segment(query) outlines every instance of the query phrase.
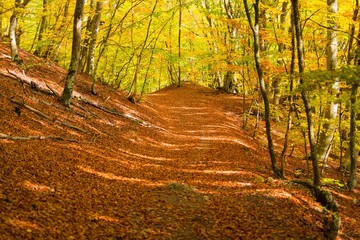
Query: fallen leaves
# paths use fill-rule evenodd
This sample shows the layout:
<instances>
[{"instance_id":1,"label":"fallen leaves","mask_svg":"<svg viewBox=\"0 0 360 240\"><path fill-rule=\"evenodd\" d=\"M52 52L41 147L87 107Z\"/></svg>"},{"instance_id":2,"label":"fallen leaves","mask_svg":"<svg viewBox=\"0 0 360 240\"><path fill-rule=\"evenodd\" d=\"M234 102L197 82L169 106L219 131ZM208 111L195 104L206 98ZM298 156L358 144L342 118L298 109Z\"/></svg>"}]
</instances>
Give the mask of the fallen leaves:
<instances>
[{"instance_id":1,"label":"fallen leaves","mask_svg":"<svg viewBox=\"0 0 360 240\"><path fill-rule=\"evenodd\" d=\"M287 239L323 239L323 221L326 217L319 206L305 189L272 178L267 152L261 147L263 143L240 128L240 98L216 93L210 89L186 83L181 88L169 87L146 97L141 105L130 104L120 92L111 91L102 85L98 87L99 94L95 97L88 94L90 81L80 75L76 86L78 94L93 102L96 106L74 99L77 114L61 106L53 96L30 90L24 95L21 83L9 78L0 81L0 100L1 112L0 137L7 140L0 140L0 238L5 239L174 239ZM341 209L346 213L343 233L356 238L360 233L356 226L357 213L349 213L357 206L353 199L360 199L359 192L349 196L347 192L339 192L336 196L341 199ZM14 111L14 107L20 104L10 102L13 95L26 100L29 105L51 119L58 119L54 122L46 119L40 123L38 119L43 118L27 109L18 116ZM26 74L35 82L42 76L59 83L65 71L60 74L57 67L49 67L45 73L37 72L36 67ZM77 139L73 142L49 141L37 136L58 136L65 139ZM72 129L58 121L96 133L96 136ZM0 59L5 68L18 68L10 62ZM29 136L29 139L11 139L15 136ZM291 158L288 158L289 173L293 168ZM4 48L0 48L3 55Z\"/></svg>"}]
</instances>

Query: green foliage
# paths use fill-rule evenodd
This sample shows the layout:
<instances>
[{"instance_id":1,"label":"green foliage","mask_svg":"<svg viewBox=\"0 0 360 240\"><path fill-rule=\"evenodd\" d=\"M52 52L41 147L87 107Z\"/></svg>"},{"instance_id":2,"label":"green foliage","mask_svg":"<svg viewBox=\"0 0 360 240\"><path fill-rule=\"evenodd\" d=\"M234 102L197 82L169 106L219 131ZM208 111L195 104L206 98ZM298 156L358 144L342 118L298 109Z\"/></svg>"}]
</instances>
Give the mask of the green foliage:
<instances>
[{"instance_id":1,"label":"green foliage","mask_svg":"<svg viewBox=\"0 0 360 240\"><path fill-rule=\"evenodd\" d=\"M346 184L345 184L342 182L336 179L328 178L322 178L321 183L321 185L328 186L332 186L334 187L346 189Z\"/></svg>"}]
</instances>

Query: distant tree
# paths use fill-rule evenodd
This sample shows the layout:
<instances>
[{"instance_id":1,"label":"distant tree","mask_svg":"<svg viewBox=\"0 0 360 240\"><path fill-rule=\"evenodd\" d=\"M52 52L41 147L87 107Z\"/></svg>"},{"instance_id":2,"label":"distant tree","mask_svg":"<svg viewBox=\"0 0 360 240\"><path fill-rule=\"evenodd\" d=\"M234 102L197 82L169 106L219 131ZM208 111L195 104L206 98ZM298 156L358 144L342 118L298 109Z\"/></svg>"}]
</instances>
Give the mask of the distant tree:
<instances>
[{"instance_id":1,"label":"distant tree","mask_svg":"<svg viewBox=\"0 0 360 240\"><path fill-rule=\"evenodd\" d=\"M142 59L143 54L145 49L146 49L148 40L149 38L151 25L153 20L153 15L157 6L158 0L155 0L154 6L153 6L151 14L149 18L149 21L147 25L146 33L145 37L143 41L139 47L140 50L139 51L136 55L137 55L137 60L136 64L135 69L133 80L133 91L130 91L128 98L130 101L135 103L136 101L137 93L138 75L140 70Z\"/></svg>"},{"instance_id":2,"label":"distant tree","mask_svg":"<svg viewBox=\"0 0 360 240\"><path fill-rule=\"evenodd\" d=\"M355 187L357 183L357 166L358 152L356 145L356 137L357 125L356 121L357 117L357 96L359 84L357 79L356 81L352 83L351 92L350 123L350 130L349 134L350 136L350 140L349 147L351 164L350 167L350 174L348 182L348 186L351 191L354 190Z\"/></svg>"},{"instance_id":3,"label":"distant tree","mask_svg":"<svg viewBox=\"0 0 360 240\"><path fill-rule=\"evenodd\" d=\"M47 0L43 0L43 7L42 14L40 22L39 30L37 38L37 43L36 48L34 52L34 55L41 56L41 54L43 47L43 42L44 34L47 28L48 22L48 7L49 1Z\"/></svg>"},{"instance_id":4,"label":"distant tree","mask_svg":"<svg viewBox=\"0 0 360 240\"><path fill-rule=\"evenodd\" d=\"M265 84L264 75L261 65L260 52L260 47L259 26L260 0L256 0L253 5L255 13L255 19L253 23L251 18L247 0L243 0L247 18L251 29L253 34L254 41L253 45L254 51L254 56L260 89L264 104L265 112L264 116L266 125L266 133L268 144L268 148L271 160L271 163L274 174L280 178L284 178L282 172L278 169L276 161L276 157L274 147L271 130L270 108L270 104L268 95Z\"/></svg>"},{"instance_id":5,"label":"distant tree","mask_svg":"<svg viewBox=\"0 0 360 240\"><path fill-rule=\"evenodd\" d=\"M179 0L179 13L178 30L178 56L179 60L178 67L178 87L182 86L181 85L181 67L180 63L181 55L181 34L182 26L181 28L182 22L182 2L183 1Z\"/></svg>"},{"instance_id":6,"label":"distant tree","mask_svg":"<svg viewBox=\"0 0 360 240\"><path fill-rule=\"evenodd\" d=\"M61 49L62 43L67 33L67 27L70 26L69 13L70 0L67 0L59 7L58 12L55 17L56 21L57 24L51 27L51 34L48 34L52 36L48 41L48 44L44 45L42 50L44 53L42 54L44 57L52 59L54 61L58 61L59 50Z\"/></svg>"},{"instance_id":7,"label":"distant tree","mask_svg":"<svg viewBox=\"0 0 360 240\"><path fill-rule=\"evenodd\" d=\"M293 17L295 32L297 49L298 59L298 63L300 78L300 84L303 86L301 90L301 94L305 109L307 122L308 134L309 141L311 154L311 158L313 167L313 184L316 186L320 186L320 174L319 167L318 158L316 150L316 145L315 138L313 121L312 112L312 108L308 93L308 89L304 85L304 80L303 76L305 68L304 45L303 41L300 14L298 0L291 0L292 4Z\"/></svg>"},{"instance_id":8,"label":"distant tree","mask_svg":"<svg viewBox=\"0 0 360 240\"><path fill-rule=\"evenodd\" d=\"M227 25L227 33L225 36L225 42L227 50L227 60L226 58L227 63L230 68L234 63L235 62L233 58L234 53L237 51L236 43L236 39L238 34L238 30L236 26L234 26L231 22L240 17L240 7L239 3L236 3L236 1L224 0L223 3L226 15L229 21ZM233 92L234 88L235 77L235 73L233 69L228 69L224 77L223 89L227 92L229 93Z\"/></svg>"},{"instance_id":9,"label":"distant tree","mask_svg":"<svg viewBox=\"0 0 360 240\"><path fill-rule=\"evenodd\" d=\"M329 95L331 99L327 105L325 111L325 117L323 126L320 135L318 143L318 158L320 162L323 166L325 165L331 149L336 126L335 120L337 119L338 108L338 104L335 99L339 91L339 78L335 77L332 83L329 91ZM337 65L338 40L337 39L337 23L335 17L338 11L338 0L327 0L328 10L328 19L327 42L326 56L327 64L327 70L331 72L336 71Z\"/></svg>"},{"instance_id":10,"label":"distant tree","mask_svg":"<svg viewBox=\"0 0 360 240\"><path fill-rule=\"evenodd\" d=\"M10 40L11 56L12 60L18 63L20 63L22 62L18 52L18 42L17 35L18 19L19 11L20 9L25 7L31 0L24 0L23 2L20 0L15 0L15 7L12 14L10 18L10 28L9 30Z\"/></svg>"},{"instance_id":11,"label":"distant tree","mask_svg":"<svg viewBox=\"0 0 360 240\"><path fill-rule=\"evenodd\" d=\"M94 71L95 54L96 44L98 34L99 30L101 15L102 8L104 3L100 1L98 1L96 5L96 12L94 17L92 21L91 32L87 61L87 64L86 73L90 75L92 79L92 94L96 94L95 84L96 82L96 74Z\"/></svg>"},{"instance_id":12,"label":"distant tree","mask_svg":"<svg viewBox=\"0 0 360 240\"><path fill-rule=\"evenodd\" d=\"M4 36L3 35L3 16L4 6L3 1L0 1L0 37Z\"/></svg>"},{"instance_id":13,"label":"distant tree","mask_svg":"<svg viewBox=\"0 0 360 240\"><path fill-rule=\"evenodd\" d=\"M65 86L62 95L62 101L64 105L69 106L70 106L73 90L75 83L76 79L76 75L78 67L81 43L81 31L82 19L84 4L85 0L77 0L74 15L73 31L72 52L70 65L68 71L66 78Z\"/></svg>"},{"instance_id":14,"label":"distant tree","mask_svg":"<svg viewBox=\"0 0 360 240\"><path fill-rule=\"evenodd\" d=\"M357 108L358 103L357 99L359 83L359 79L352 79L351 85L350 106L350 129L349 134L350 138L348 154L345 155L346 158L350 158L350 174L348 182L348 186L351 191L353 191L357 184L358 179L357 176L357 162L358 158L359 150L357 146L357 141L356 134L359 129L357 124L358 116L358 106ZM352 44L354 39L355 31L355 26L352 22L348 52L348 60L347 62L350 66L353 56L352 52ZM360 41L359 39L360 35L360 31L357 40L357 53L355 59L355 65L360 67ZM356 0L355 7L352 20L355 22L357 21L359 13L359 0Z\"/></svg>"}]
</instances>

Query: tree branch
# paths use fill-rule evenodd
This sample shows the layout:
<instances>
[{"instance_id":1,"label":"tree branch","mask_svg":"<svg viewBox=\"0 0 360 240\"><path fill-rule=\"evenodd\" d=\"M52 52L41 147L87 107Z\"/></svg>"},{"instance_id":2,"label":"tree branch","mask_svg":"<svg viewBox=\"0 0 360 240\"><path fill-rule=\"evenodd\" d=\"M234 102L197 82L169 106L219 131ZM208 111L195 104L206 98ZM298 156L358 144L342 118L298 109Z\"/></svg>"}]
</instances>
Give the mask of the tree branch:
<instances>
[{"instance_id":1,"label":"tree branch","mask_svg":"<svg viewBox=\"0 0 360 240\"><path fill-rule=\"evenodd\" d=\"M52 140L56 140L72 142L78 142L76 143L80 142L74 139L70 139L59 136L50 136L52 135L46 136L11 136L6 134L0 133L0 139L18 140Z\"/></svg>"}]
</instances>

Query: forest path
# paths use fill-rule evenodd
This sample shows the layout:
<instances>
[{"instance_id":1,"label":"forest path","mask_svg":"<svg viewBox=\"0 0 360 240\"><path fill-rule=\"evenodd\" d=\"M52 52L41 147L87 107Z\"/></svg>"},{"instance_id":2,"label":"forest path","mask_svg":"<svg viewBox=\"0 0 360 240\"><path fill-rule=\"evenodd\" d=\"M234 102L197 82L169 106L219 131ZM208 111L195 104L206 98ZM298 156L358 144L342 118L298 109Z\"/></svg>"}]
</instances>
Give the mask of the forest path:
<instances>
[{"instance_id":1,"label":"forest path","mask_svg":"<svg viewBox=\"0 0 360 240\"><path fill-rule=\"evenodd\" d=\"M126 100L126 93L99 84L97 96L90 95L91 79L78 74L72 108L64 107L47 87L61 94L67 70L21 50L20 54L27 68L23 69L11 61L8 45L0 43L0 110L0 239L160 239L324 239L324 220L329 216L322 213L322 208L313 199L308 190L288 182L273 179L263 129L257 129L257 138L252 138L253 129L242 130L242 100L239 96L224 94L208 88L188 83L181 87L171 86L146 96L140 104L133 104ZM359 199L359 193L352 194L336 189L334 193L340 201L343 224L341 239L359 239L358 216L353 199ZM306 168L301 153L287 158L287 177L297 168ZM273 130L276 150L281 149L281 134L277 134L276 125Z\"/></svg>"},{"instance_id":2,"label":"forest path","mask_svg":"<svg viewBox=\"0 0 360 240\"><path fill-rule=\"evenodd\" d=\"M236 96L219 93L211 89L192 84L186 84L181 87L169 87L145 97L145 101L138 105L133 105L123 99L118 92L99 86L99 96L88 96L88 81L79 79L77 92L107 108L122 111L123 115L113 114L75 99L71 110L61 106L54 97L32 90L24 93L21 83L7 78L0 89L0 106L3 113L1 131L13 136L48 135L59 136L77 141L57 141L49 139L27 140L22 141L5 139L0 141L0 213L0 239L287 239L323 239L322 215L307 191L281 181L273 180L265 144L249 136L247 132L241 129L241 99ZM12 97L6 97L10 92L16 97L21 96L23 102L50 117L44 118L26 108L21 109L21 114L14 113L15 104L11 102ZM64 126L62 122L77 126L78 130Z\"/></svg>"},{"instance_id":3,"label":"forest path","mask_svg":"<svg viewBox=\"0 0 360 240\"><path fill-rule=\"evenodd\" d=\"M232 239L236 238L247 239L261 238L266 239L283 239L287 238L304 239L322 239L317 209L309 209L309 203L295 199L299 189L285 189L283 183L273 180L271 170L263 167L268 165L266 146L260 143L241 128L241 102L238 97L217 92L211 89L192 84L185 84L181 87L169 87L146 97L145 106L156 118L163 130L156 133L154 137L148 137L155 133L145 134L134 139L138 146L143 142L144 155L149 156L150 161L146 165L149 169L143 172L142 178L152 179L155 190L142 195L139 205L144 205L151 209L155 206L155 212L150 212L145 224L151 226L156 221L173 239ZM139 159L143 165L145 159ZM308 220L299 220L299 216Z\"/></svg>"}]
</instances>

